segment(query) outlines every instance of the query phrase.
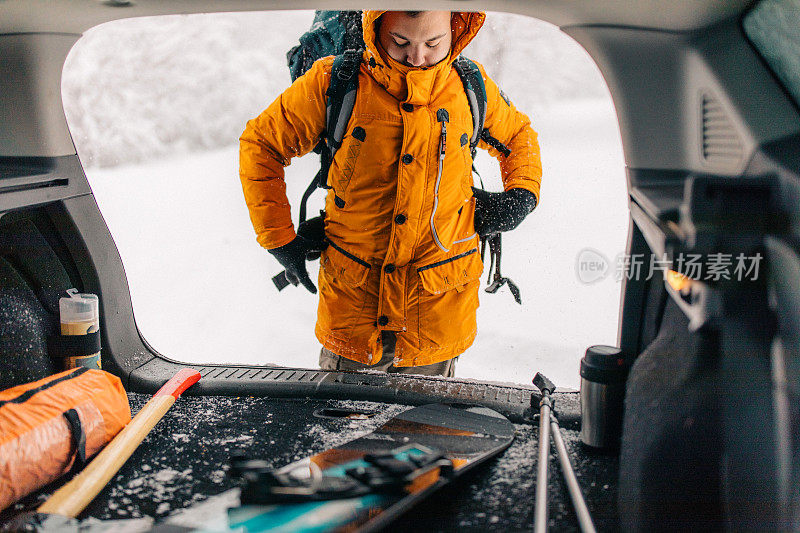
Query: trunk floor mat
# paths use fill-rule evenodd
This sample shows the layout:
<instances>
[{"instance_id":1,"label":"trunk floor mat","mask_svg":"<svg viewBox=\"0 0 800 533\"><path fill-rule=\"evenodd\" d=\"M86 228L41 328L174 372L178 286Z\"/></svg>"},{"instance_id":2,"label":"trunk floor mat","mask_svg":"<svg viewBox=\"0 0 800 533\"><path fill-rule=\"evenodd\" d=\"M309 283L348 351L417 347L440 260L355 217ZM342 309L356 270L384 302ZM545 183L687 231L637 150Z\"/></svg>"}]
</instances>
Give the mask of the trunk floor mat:
<instances>
[{"instance_id":1,"label":"trunk floor mat","mask_svg":"<svg viewBox=\"0 0 800 533\"><path fill-rule=\"evenodd\" d=\"M409 406L360 401L283 399L246 397L183 396L157 425L109 484L79 517L83 519L116 520L150 517L161 519L174 512L205 500L235 486L235 482L227 476L229 459L237 454L266 460L277 468L356 438L373 430ZM396 524L397 530L460 531L466 529L497 530L532 530L538 442L538 425L515 424L517 434L514 443L503 454L432 497L411 511ZM616 501L617 493L618 457L589 451L579 441L576 421L579 416L578 393L556 393L556 406L563 423L562 432L590 511L599 531L617 531L619 527ZM551 452L549 498L550 526L556 531L578 531L578 524L552 447ZM319 417L314 414L325 408L375 411L375 416L364 420ZM0 517L34 507L60 485L61 481L13 506ZM150 399L149 395L130 393L131 410L134 415Z\"/></svg>"}]
</instances>

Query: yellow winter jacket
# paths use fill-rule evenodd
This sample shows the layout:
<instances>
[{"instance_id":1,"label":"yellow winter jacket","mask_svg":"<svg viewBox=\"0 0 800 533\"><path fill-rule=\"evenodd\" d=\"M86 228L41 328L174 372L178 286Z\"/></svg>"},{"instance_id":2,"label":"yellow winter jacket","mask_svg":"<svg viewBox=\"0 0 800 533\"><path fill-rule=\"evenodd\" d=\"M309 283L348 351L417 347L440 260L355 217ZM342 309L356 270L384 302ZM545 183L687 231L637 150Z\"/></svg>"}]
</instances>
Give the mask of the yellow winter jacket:
<instances>
[{"instance_id":1,"label":"yellow winter jacket","mask_svg":"<svg viewBox=\"0 0 800 533\"><path fill-rule=\"evenodd\" d=\"M452 20L453 42L449 57L429 68L408 67L390 58L379 46L374 24L384 11L366 11L362 20L366 47L360 67L357 99L341 146L330 167L326 205L325 232L331 244L321 258L316 336L333 353L368 365L381 360L381 330L397 332L394 366L420 366L440 362L461 354L474 341L482 263L474 230L474 206L469 141L474 126L463 83L451 64L484 24L484 13L454 13ZM311 152L325 125L326 97L333 57L321 59L276 99L262 114L249 122L240 140L240 179L259 244L268 249L286 245L295 237L284 181L284 169L292 158ZM481 141L480 146L499 160L504 189L523 188L539 196L541 165L537 137L527 117L510 104L480 66L486 84L487 104L485 128L512 151L507 158ZM439 109L447 109L444 159L439 161L442 124L436 120Z\"/></svg>"}]
</instances>

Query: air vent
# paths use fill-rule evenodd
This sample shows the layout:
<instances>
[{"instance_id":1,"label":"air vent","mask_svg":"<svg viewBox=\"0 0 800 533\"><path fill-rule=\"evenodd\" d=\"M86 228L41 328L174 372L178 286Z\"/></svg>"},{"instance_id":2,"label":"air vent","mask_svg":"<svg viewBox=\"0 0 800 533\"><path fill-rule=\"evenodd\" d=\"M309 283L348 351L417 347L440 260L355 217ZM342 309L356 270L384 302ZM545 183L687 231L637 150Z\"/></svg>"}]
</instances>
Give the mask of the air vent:
<instances>
[{"instance_id":1,"label":"air vent","mask_svg":"<svg viewBox=\"0 0 800 533\"><path fill-rule=\"evenodd\" d=\"M702 98L701 114L702 124L702 155L705 162L711 166L728 168L738 166L743 159L744 149L742 141L732 122L718 100L708 93L703 93Z\"/></svg>"}]
</instances>

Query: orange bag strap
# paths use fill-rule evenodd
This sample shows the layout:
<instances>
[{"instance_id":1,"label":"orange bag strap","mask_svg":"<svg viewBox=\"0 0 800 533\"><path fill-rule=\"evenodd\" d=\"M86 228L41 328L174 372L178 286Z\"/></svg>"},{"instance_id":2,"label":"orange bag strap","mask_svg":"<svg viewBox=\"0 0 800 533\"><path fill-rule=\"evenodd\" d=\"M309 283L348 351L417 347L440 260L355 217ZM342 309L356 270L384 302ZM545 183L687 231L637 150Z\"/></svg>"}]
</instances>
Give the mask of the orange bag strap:
<instances>
[{"instance_id":1,"label":"orange bag strap","mask_svg":"<svg viewBox=\"0 0 800 533\"><path fill-rule=\"evenodd\" d=\"M64 416L68 422L74 443L75 449L75 459L72 466L73 473L84 468L86 462L86 435L77 410L70 409L64 412Z\"/></svg>"},{"instance_id":2,"label":"orange bag strap","mask_svg":"<svg viewBox=\"0 0 800 533\"><path fill-rule=\"evenodd\" d=\"M33 396L39 392L43 391L60 383L78 376L88 371L90 369L83 367L79 367L73 371L60 377L35 388L27 390L18 396L7 400L0 401L0 408L9 403L19 404L28 401Z\"/></svg>"}]
</instances>

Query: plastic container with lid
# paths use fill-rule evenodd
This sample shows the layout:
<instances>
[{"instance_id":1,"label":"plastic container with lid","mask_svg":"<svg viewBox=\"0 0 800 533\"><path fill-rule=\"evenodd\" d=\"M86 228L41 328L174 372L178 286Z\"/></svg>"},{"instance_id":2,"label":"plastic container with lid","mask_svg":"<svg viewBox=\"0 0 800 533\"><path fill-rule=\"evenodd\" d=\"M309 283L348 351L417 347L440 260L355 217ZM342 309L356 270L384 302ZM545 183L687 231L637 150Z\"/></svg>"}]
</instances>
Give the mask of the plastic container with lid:
<instances>
[{"instance_id":1,"label":"plastic container with lid","mask_svg":"<svg viewBox=\"0 0 800 533\"><path fill-rule=\"evenodd\" d=\"M96 295L88 293L79 293L77 289L70 289L66 291L69 296L60 298L59 303L61 336L88 335L97 335L99 331L99 301ZM101 368L99 347L96 353L83 353L85 349L77 346L75 355L68 355L64 357L64 368L68 369L80 366L91 368Z\"/></svg>"}]
</instances>

